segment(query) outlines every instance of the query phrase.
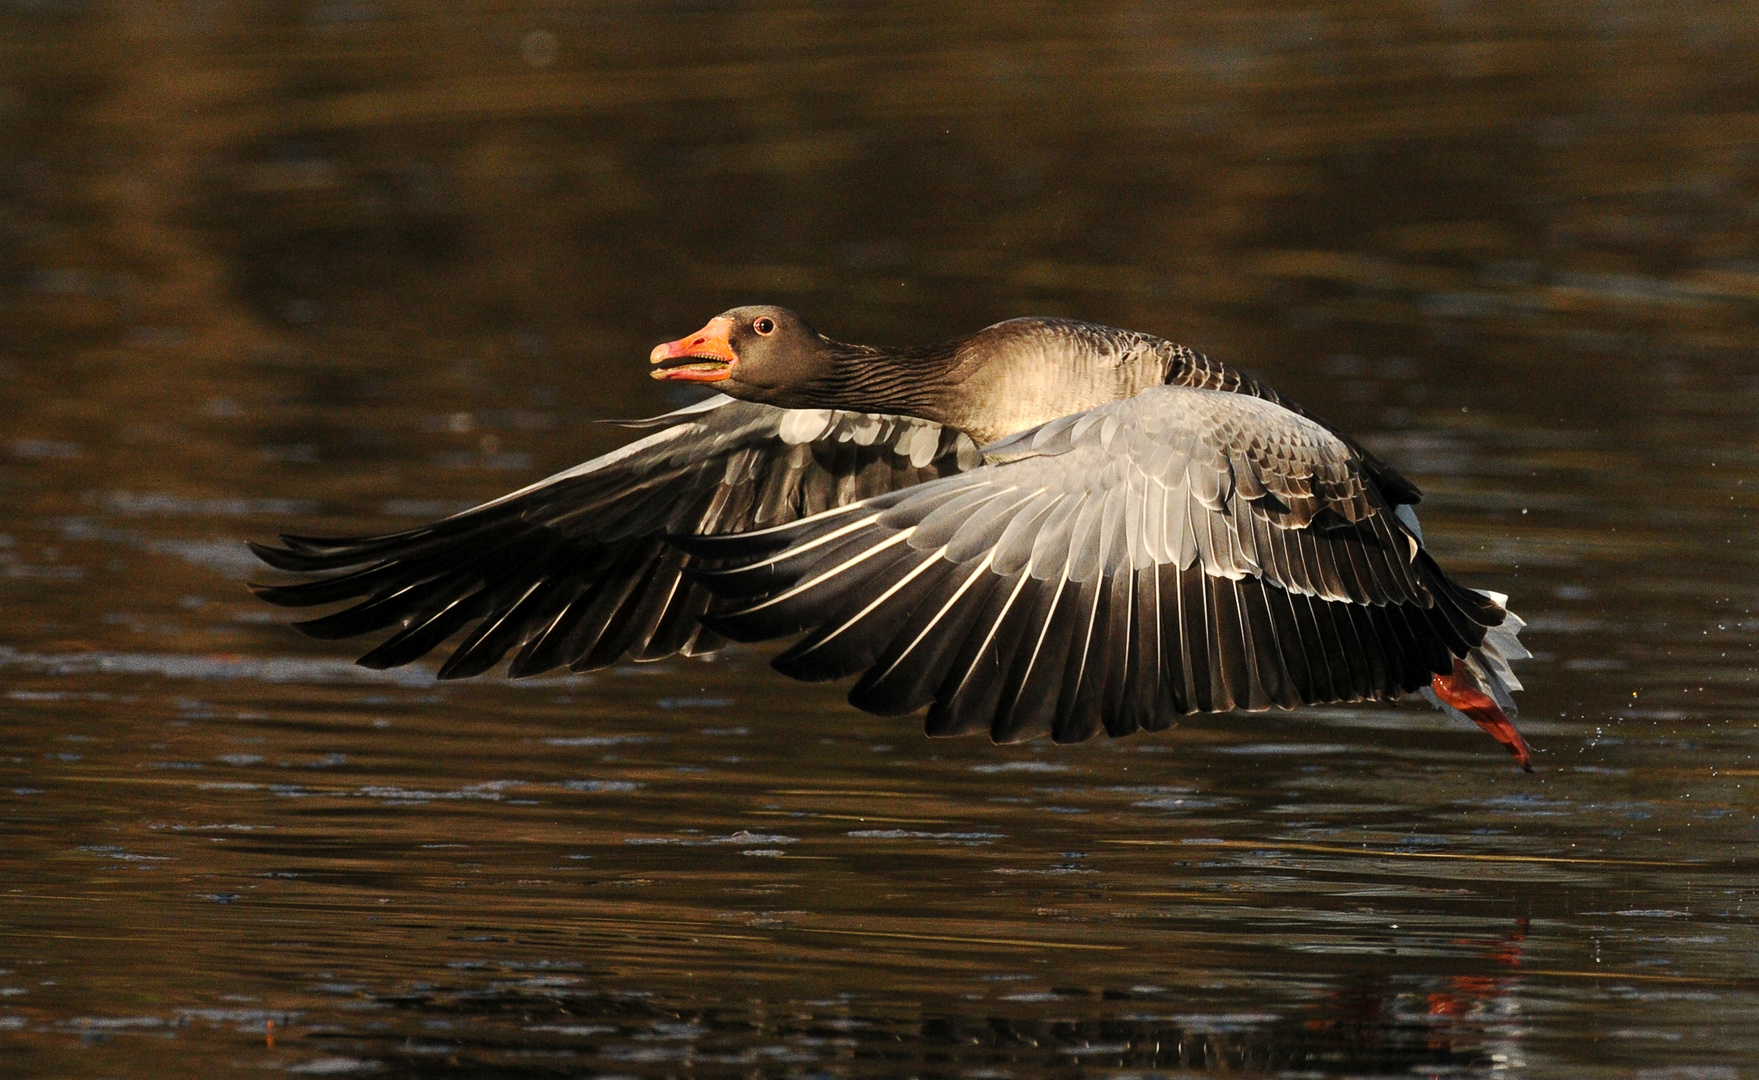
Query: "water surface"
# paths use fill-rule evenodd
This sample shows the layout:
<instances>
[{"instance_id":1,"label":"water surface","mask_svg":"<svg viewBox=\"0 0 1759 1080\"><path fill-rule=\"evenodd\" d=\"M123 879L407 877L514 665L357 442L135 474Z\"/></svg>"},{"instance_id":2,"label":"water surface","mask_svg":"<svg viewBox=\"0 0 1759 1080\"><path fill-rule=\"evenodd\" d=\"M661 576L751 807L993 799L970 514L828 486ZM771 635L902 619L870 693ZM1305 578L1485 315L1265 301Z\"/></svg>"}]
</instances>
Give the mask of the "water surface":
<instances>
[{"instance_id":1,"label":"water surface","mask_svg":"<svg viewBox=\"0 0 1759 1080\"><path fill-rule=\"evenodd\" d=\"M0 1072L20 1076L1058 1076L1151 1074L1736 1077L1759 1069L1753 485L1759 484L1758 16L1742 6L1383 3L815 8L768 4L6 6L0 13L0 494L10 511L0 539ZM1430 546L1468 584L1505 591L1529 622L1521 718L1541 769L1523 776L1491 741L1418 705L1194 718L1172 732L1066 748L925 740L915 719L881 720L768 672L764 649L517 683L355 669L349 645L303 640L248 595L246 537L406 528L519 486L619 443L596 419L654 413L678 403L644 376L646 349L750 299L787 303L845 340L917 343L1025 313L1077 316L1164 334L1250 368L1377 448L1421 485Z\"/></svg>"}]
</instances>

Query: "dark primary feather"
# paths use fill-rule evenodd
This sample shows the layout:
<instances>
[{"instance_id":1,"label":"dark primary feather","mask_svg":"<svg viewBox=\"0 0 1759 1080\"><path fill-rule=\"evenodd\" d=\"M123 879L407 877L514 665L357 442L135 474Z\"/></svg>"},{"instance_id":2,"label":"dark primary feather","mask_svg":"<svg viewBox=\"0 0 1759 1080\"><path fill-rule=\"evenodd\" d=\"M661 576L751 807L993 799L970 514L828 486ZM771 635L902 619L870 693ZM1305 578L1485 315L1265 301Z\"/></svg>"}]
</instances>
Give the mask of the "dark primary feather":
<instances>
[{"instance_id":1,"label":"dark primary feather","mask_svg":"<svg viewBox=\"0 0 1759 1080\"><path fill-rule=\"evenodd\" d=\"M291 607L357 601L337 612L294 625L312 636L335 639L390 629L395 631L359 662L379 669L409 663L463 631L465 635L439 672L443 679L482 674L512 652L509 674L523 677L565 665L584 671L628 657L641 660L716 650L725 640L699 622L718 602L685 575L692 557L665 542L667 535L737 531L772 526L968 468L977 458L970 440L931 421L830 410L789 410L720 398L639 425L660 429L642 440L500 499L428 526L385 536L333 539L284 535L280 545L251 544L260 559L279 570L332 575L299 584L256 587L263 599Z\"/></svg>"},{"instance_id":2,"label":"dark primary feather","mask_svg":"<svg viewBox=\"0 0 1759 1080\"><path fill-rule=\"evenodd\" d=\"M928 707L927 729L937 735L985 728L999 742L1048 734L1061 741L1167 727L1178 714L1397 697L1427 685L1504 619L1498 603L1449 581L1392 510L1359 452L1322 426L1268 400L1229 392L1168 386L1045 424L984 449L994 463L744 537L683 539L686 549L726 562L698 577L738 603L706 620L716 630L742 641L805 632L774 664L797 678L824 679L860 674L850 700L863 709L888 715Z\"/></svg>"}]
</instances>

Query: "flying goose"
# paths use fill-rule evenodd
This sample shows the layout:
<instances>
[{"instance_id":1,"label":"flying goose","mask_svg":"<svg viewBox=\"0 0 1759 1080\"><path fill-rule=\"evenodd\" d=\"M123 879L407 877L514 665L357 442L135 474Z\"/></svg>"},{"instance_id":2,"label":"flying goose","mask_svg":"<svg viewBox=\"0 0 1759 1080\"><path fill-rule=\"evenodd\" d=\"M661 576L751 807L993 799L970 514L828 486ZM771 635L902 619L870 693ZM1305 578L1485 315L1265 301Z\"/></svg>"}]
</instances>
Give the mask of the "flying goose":
<instances>
[{"instance_id":1,"label":"flying goose","mask_svg":"<svg viewBox=\"0 0 1759 1080\"><path fill-rule=\"evenodd\" d=\"M1530 769L1531 752L1511 721L1520 621L1502 595L1457 585L1427 552L1413 507L1421 492L1386 462L1252 377L1185 347L1147 334L1063 319L1015 318L950 341L914 349L855 346L828 339L784 307L736 307L650 354L653 378L714 384L723 394L633 426L652 432L619 449L455 516L403 533L344 540L282 535L280 545L250 545L269 566L323 578L254 588L268 602L292 606L353 603L295 626L314 637L336 639L396 628L358 662L379 669L410 663L469 628L438 671L441 679L477 676L511 654L511 677L713 651L734 640L806 635L773 661L780 672L809 681L858 675L850 702L882 716L926 709L929 735L987 731L998 743L1049 735L1059 743L1168 727L1181 714L1398 698L1413 691L1481 726Z\"/></svg>"}]
</instances>

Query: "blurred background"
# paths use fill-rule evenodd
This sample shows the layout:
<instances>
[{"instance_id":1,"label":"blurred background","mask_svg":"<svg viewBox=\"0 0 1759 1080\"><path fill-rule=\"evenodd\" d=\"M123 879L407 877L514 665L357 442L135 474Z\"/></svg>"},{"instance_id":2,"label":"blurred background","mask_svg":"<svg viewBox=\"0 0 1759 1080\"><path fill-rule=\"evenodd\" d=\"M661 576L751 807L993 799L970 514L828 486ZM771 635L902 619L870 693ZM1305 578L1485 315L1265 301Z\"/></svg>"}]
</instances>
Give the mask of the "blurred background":
<instances>
[{"instance_id":1,"label":"blurred background","mask_svg":"<svg viewBox=\"0 0 1759 1080\"><path fill-rule=\"evenodd\" d=\"M149 1035L214 1069L517 1070L525 1052L631 1073L1057 1075L1130 1068L1663 1075L1755 1061L1754 867L1753 489L1759 472L1759 6L1727 0L1249 0L1195 3L922 3L3 0L0 4L0 647L0 805L14 853L1 857L0 1042L31 1075L150 1074ZM835 338L921 344L1024 313L1078 317L1158 333L1248 368L1385 454L1423 487L1430 546L1468 584L1505 591L1531 623L1523 716L1548 770L1522 782L1488 741L1409 707L1199 720L1171 735L1062 751L937 742L766 674L762 652L518 685L358 673L350 647L300 640L246 594L247 537L403 529L520 486L623 441L593 420L656 413L683 402L646 377L645 352L739 302L788 304ZM1219 844L1204 862L1155 846ZM483 887L461 913L454 877ZM818 953L787 935L816 925Z\"/></svg>"},{"instance_id":2,"label":"blurred background","mask_svg":"<svg viewBox=\"0 0 1759 1080\"><path fill-rule=\"evenodd\" d=\"M578 459L577 420L663 406L640 363L647 348L751 297L786 303L844 340L921 343L1025 312L1074 316L1157 332L1270 374L1341 424L1399 429L1444 403L1410 389L1419 364L1458 404L1519 404L1649 430L1639 414L1693 371L1750 357L1759 283L1753 236L1759 224L1759 15L1745 3L1364 3L1007 5L616 3L109 3L19 0L0 9L0 304L13 456L195 495L322 485L477 496L501 482L468 471L387 481L411 414L351 424L362 407L474 414L456 449L493 441L542 469ZM20 464L12 490L38 486ZM1718 397L1753 387L1719 379ZM284 476L286 456L316 459Z\"/></svg>"}]
</instances>

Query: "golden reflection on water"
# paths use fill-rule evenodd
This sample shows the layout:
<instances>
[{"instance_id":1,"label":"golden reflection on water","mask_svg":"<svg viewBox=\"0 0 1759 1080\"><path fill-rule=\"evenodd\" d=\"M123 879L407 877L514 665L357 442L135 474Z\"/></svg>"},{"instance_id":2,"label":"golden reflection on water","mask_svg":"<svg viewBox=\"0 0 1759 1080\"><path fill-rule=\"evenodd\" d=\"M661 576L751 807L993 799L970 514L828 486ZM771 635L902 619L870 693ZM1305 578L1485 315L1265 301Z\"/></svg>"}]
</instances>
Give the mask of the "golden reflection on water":
<instances>
[{"instance_id":1,"label":"golden reflection on water","mask_svg":"<svg viewBox=\"0 0 1759 1080\"><path fill-rule=\"evenodd\" d=\"M1403 4L730 6L716 3L9 5L0 13L0 487L11 511L1 539L0 731L0 1049L17 1075L254 1074L264 1067L358 1074L1057 1075L1179 1071L1628 1075L1754 1063L1753 530L1759 293L1759 13L1740 5L1442 3ZM666 408L640 361L650 345L753 298L788 303L845 339L917 343L1023 313L1072 315L1161 333L1251 367L1387 454L1422 484L1431 545L1470 583L1508 591L1530 623L1523 721L1547 769L1522 778L1478 734L1411 707L1198 719L1167 735L1072 748L933 741L769 674L759 651L515 685L353 669L349 650L298 638L243 593L245 537L409 526L510 489L621 441L590 421Z\"/></svg>"}]
</instances>

